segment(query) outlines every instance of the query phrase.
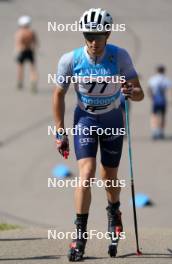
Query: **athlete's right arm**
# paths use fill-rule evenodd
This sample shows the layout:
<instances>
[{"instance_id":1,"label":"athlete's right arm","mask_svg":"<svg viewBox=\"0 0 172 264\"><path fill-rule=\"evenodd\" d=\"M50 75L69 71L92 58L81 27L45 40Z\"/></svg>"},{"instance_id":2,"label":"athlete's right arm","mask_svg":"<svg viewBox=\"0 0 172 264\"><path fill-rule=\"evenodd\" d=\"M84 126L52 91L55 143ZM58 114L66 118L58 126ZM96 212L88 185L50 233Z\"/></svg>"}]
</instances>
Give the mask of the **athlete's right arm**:
<instances>
[{"instance_id":1,"label":"athlete's right arm","mask_svg":"<svg viewBox=\"0 0 172 264\"><path fill-rule=\"evenodd\" d=\"M55 122L56 127L56 131L58 131L59 128L64 128L64 121L65 105L65 99L64 101L65 95L65 90L61 88L61 87L57 85L54 90L53 93L53 110Z\"/></svg>"},{"instance_id":2,"label":"athlete's right arm","mask_svg":"<svg viewBox=\"0 0 172 264\"><path fill-rule=\"evenodd\" d=\"M56 86L53 93L53 110L55 121L56 127L56 131L60 128L64 128L64 124L65 104L65 95L70 84L70 78L72 75L72 64L73 54L71 51L70 53L64 54L60 59L58 65L56 79Z\"/></svg>"},{"instance_id":3,"label":"athlete's right arm","mask_svg":"<svg viewBox=\"0 0 172 264\"><path fill-rule=\"evenodd\" d=\"M55 119L56 127L56 137L55 135L56 141L56 145L57 149L61 155L65 158L68 158L69 152L69 143L68 136L65 134L63 134L64 130L63 132L62 129L59 132L59 128L65 128L64 127L64 122L65 104L64 99L65 95L65 91L59 86L57 86L54 91L53 96L53 110Z\"/></svg>"},{"instance_id":4,"label":"athlete's right arm","mask_svg":"<svg viewBox=\"0 0 172 264\"><path fill-rule=\"evenodd\" d=\"M64 124L65 104L65 95L70 84L70 78L65 78L67 77L71 77L72 75L72 66L71 68L72 62L73 54L69 53L62 56L58 64L57 76L56 81L56 86L53 93L53 110L56 128L56 145L58 150L63 157L67 158L69 153L69 145L68 136L66 135L59 135L64 133L62 129L66 128L65 127Z\"/></svg>"}]
</instances>

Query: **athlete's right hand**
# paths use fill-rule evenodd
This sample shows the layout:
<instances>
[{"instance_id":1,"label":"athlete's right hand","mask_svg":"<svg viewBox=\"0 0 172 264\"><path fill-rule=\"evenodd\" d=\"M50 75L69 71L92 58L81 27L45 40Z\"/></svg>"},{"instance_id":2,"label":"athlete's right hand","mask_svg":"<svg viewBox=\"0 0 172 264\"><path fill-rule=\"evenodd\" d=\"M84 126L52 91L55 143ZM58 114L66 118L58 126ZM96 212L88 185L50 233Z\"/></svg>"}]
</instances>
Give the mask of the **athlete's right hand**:
<instances>
[{"instance_id":1,"label":"athlete's right hand","mask_svg":"<svg viewBox=\"0 0 172 264\"><path fill-rule=\"evenodd\" d=\"M66 135L56 135L56 145L57 149L61 155L65 158L68 158L69 152L69 143L68 136Z\"/></svg>"}]
</instances>

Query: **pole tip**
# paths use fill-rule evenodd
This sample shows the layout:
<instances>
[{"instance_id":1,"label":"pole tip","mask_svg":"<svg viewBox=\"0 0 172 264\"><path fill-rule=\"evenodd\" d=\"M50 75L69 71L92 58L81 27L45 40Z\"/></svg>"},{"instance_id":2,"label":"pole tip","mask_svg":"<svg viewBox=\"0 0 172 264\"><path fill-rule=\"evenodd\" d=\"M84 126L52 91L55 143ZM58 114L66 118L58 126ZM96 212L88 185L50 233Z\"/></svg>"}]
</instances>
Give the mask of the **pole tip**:
<instances>
[{"instance_id":1,"label":"pole tip","mask_svg":"<svg viewBox=\"0 0 172 264\"><path fill-rule=\"evenodd\" d=\"M139 250L137 250L136 255L138 256L142 255L142 252Z\"/></svg>"}]
</instances>

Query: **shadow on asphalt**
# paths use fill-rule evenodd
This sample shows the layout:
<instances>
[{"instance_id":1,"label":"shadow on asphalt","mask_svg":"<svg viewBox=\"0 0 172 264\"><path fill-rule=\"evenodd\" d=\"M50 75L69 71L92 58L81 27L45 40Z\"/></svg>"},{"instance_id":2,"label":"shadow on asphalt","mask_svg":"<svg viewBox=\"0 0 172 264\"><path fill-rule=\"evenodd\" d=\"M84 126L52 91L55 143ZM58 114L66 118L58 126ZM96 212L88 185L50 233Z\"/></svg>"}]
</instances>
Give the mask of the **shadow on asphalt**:
<instances>
[{"instance_id":1,"label":"shadow on asphalt","mask_svg":"<svg viewBox=\"0 0 172 264\"><path fill-rule=\"evenodd\" d=\"M171 254L159 253L144 253L140 256L137 256L136 253L130 253L123 255L118 256L115 258L128 258L126 257L133 258L156 258L161 259L168 258L172 258L172 251L171 249L167 249L170 253ZM27 257L19 258L21 257L11 258L0 258L0 261L10 261L17 260L15 261L24 260L45 260L50 259L48 260L59 259L60 257L64 257L67 255L51 255L49 256L43 256ZM87 256L83 258L82 263L84 260L88 260L105 259L109 259L109 257L99 257Z\"/></svg>"},{"instance_id":2,"label":"shadow on asphalt","mask_svg":"<svg viewBox=\"0 0 172 264\"><path fill-rule=\"evenodd\" d=\"M102 259L106 259L110 257L99 257L89 256L85 256L84 258L83 256L83 261L86 260L91 260Z\"/></svg>"},{"instance_id":3,"label":"shadow on asphalt","mask_svg":"<svg viewBox=\"0 0 172 264\"><path fill-rule=\"evenodd\" d=\"M161 253L142 253L142 255L138 256L137 257L136 253L130 253L118 256L116 257L119 258L128 258L126 257L133 258L156 258L161 259L168 258L172 258L172 251L172 250L168 249L167 249L171 254Z\"/></svg>"},{"instance_id":4,"label":"shadow on asphalt","mask_svg":"<svg viewBox=\"0 0 172 264\"><path fill-rule=\"evenodd\" d=\"M49 259L48 260L57 259L62 256L57 255L59 256L55 255L57 256L52 255L54 256L42 256L28 257L19 258L21 257L16 258L18 257L12 258L0 258L0 261L10 261L17 260L15 261L19 260L17 261L22 260L45 260Z\"/></svg>"},{"instance_id":5,"label":"shadow on asphalt","mask_svg":"<svg viewBox=\"0 0 172 264\"><path fill-rule=\"evenodd\" d=\"M4 238L0 239L0 241L24 241L27 240L25 241L30 240L43 240L48 238L46 237L39 237L37 238Z\"/></svg>"},{"instance_id":6,"label":"shadow on asphalt","mask_svg":"<svg viewBox=\"0 0 172 264\"><path fill-rule=\"evenodd\" d=\"M120 258L128 258L126 257L133 258L157 258L159 259L172 258L172 251L172 250L168 249L167 249L171 254L159 253L144 253L140 256L137 256L136 253L129 253L124 255L120 255L114 258L117 258L115 259ZM109 257L99 257L89 256L85 256L82 261L83 262L84 260L88 260L109 259Z\"/></svg>"}]
</instances>

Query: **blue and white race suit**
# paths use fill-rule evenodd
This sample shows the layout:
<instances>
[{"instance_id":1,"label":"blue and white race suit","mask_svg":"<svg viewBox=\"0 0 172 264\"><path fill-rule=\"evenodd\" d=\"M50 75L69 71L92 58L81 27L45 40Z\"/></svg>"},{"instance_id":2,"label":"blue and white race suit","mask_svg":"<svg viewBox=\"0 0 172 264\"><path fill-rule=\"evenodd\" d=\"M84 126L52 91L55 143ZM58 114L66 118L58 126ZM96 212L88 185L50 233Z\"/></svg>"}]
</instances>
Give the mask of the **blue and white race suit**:
<instances>
[{"instance_id":1,"label":"blue and white race suit","mask_svg":"<svg viewBox=\"0 0 172 264\"><path fill-rule=\"evenodd\" d=\"M98 141L100 141L101 162L104 166L113 167L117 167L120 161L122 150L124 130L123 125L123 119L120 104L120 91L122 82L130 80L137 77L137 74L134 68L130 57L126 50L116 46L108 44L105 48L102 56L92 59L87 52L87 47L81 47L73 51L63 55L59 61L57 73L57 85L66 90L68 89L72 78L75 78L74 88L77 95L77 104L74 116L74 126L82 129L86 128L90 131L92 126L97 127L97 132L95 131L91 133L78 133L74 137L74 141L75 151L77 159L89 157L96 157L98 145ZM104 133L107 128L109 133ZM104 131L102 135L98 131Z\"/></svg>"}]
</instances>

